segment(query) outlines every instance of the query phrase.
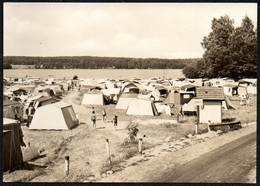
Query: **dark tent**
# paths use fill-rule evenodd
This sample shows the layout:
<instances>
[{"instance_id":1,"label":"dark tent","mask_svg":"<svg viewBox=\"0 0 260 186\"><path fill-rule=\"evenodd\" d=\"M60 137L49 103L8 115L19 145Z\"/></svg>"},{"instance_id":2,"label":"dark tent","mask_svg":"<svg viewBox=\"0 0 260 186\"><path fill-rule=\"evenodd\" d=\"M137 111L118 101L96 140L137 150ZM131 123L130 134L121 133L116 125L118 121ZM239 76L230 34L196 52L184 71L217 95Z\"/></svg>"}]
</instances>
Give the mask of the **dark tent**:
<instances>
[{"instance_id":1,"label":"dark tent","mask_svg":"<svg viewBox=\"0 0 260 186\"><path fill-rule=\"evenodd\" d=\"M17 120L15 120L4 118L3 121L3 170L5 171L9 170L12 171L21 168L23 164L23 158L21 148L20 146L22 142L22 138L23 136L20 124Z\"/></svg>"}]
</instances>

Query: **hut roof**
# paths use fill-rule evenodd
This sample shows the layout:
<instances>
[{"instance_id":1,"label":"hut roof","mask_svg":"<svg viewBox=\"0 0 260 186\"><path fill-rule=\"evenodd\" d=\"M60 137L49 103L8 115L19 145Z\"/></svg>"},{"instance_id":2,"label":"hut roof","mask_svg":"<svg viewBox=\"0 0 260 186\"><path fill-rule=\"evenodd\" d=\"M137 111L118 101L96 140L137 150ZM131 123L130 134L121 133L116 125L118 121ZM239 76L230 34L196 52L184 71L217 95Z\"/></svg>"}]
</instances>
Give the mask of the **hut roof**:
<instances>
[{"instance_id":1,"label":"hut roof","mask_svg":"<svg viewBox=\"0 0 260 186\"><path fill-rule=\"evenodd\" d=\"M196 92L197 98L200 98L204 100L225 100L224 95L223 88L215 87L205 87L201 88L196 88Z\"/></svg>"},{"instance_id":2,"label":"hut roof","mask_svg":"<svg viewBox=\"0 0 260 186\"><path fill-rule=\"evenodd\" d=\"M231 84L227 84L223 86L226 86L224 87L237 88L238 86L239 85Z\"/></svg>"}]
</instances>

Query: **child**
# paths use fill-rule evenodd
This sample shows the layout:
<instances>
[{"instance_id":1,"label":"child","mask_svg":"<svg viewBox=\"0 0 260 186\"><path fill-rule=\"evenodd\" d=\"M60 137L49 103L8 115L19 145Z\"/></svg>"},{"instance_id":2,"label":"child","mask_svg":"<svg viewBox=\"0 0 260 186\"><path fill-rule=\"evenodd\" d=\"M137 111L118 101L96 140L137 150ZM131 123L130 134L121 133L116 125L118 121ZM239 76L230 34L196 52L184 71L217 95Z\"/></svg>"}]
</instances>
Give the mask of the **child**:
<instances>
[{"instance_id":1,"label":"child","mask_svg":"<svg viewBox=\"0 0 260 186\"><path fill-rule=\"evenodd\" d=\"M93 128L96 129L96 116L94 110L92 113L91 119L93 123Z\"/></svg>"},{"instance_id":2,"label":"child","mask_svg":"<svg viewBox=\"0 0 260 186\"><path fill-rule=\"evenodd\" d=\"M114 129L117 130L117 117L119 117L115 115L113 119Z\"/></svg>"},{"instance_id":3,"label":"child","mask_svg":"<svg viewBox=\"0 0 260 186\"><path fill-rule=\"evenodd\" d=\"M103 123L105 121L106 117L106 113L105 109L103 109L102 113L103 119Z\"/></svg>"}]
</instances>

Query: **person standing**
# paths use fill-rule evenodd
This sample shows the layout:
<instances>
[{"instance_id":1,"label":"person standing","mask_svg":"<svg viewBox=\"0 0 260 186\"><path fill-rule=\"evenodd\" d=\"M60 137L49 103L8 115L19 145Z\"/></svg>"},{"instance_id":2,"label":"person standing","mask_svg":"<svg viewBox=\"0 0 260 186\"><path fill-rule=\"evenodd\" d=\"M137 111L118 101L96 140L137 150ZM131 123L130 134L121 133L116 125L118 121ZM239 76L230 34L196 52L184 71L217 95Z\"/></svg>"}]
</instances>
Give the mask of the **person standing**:
<instances>
[{"instance_id":1,"label":"person standing","mask_svg":"<svg viewBox=\"0 0 260 186\"><path fill-rule=\"evenodd\" d=\"M114 129L117 130L117 123L118 121L117 120L118 116L116 114L113 119Z\"/></svg>"},{"instance_id":2,"label":"person standing","mask_svg":"<svg viewBox=\"0 0 260 186\"><path fill-rule=\"evenodd\" d=\"M102 114L103 118L103 122L105 122L106 118L106 112L104 108L103 107Z\"/></svg>"},{"instance_id":3,"label":"person standing","mask_svg":"<svg viewBox=\"0 0 260 186\"><path fill-rule=\"evenodd\" d=\"M96 129L96 116L94 111L93 110L91 117L92 122L93 124L93 128Z\"/></svg>"},{"instance_id":4,"label":"person standing","mask_svg":"<svg viewBox=\"0 0 260 186\"><path fill-rule=\"evenodd\" d=\"M247 99L247 105L250 105L250 102L251 98L249 96Z\"/></svg>"},{"instance_id":5,"label":"person standing","mask_svg":"<svg viewBox=\"0 0 260 186\"><path fill-rule=\"evenodd\" d=\"M29 127L32 121L34 113L35 113L35 109L31 104L28 109L28 114L27 123L27 127Z\"/></svg>"},{"instance_id":6,"label":"person standing","mask_svg":"<svg viewBox=\"0 0 260 186\"><path fill-rule=\"evenodd\" d=\"M94 107L91 108L91 113L95 112Z\"/></svg>"}]
</instances>

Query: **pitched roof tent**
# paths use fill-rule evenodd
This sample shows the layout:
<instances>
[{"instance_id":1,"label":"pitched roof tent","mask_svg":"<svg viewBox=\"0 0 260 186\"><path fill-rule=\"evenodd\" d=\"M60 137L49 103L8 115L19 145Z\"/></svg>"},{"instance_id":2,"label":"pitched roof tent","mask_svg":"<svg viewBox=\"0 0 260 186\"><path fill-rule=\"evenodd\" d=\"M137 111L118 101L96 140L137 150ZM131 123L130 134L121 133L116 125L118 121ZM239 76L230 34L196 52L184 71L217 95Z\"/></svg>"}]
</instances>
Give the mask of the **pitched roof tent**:
<instances>
[{"instance_id":1,"label":"pitched roof tent","mask_svg":"<svg viewBox=\"0 0 260 186\"><path fill-rule=\"evenodd\" d=\"M189 89L192 89L196 87L196 86L191 84L187 84L182 86L181 85L181 90L186 91Z\"/></svg>"},{"instance_id":2,"label":"pitched roof tent","mask_svg":"<svg viewBox=\"0 0 260 186\"><path fill-rule=\"evenodd\" d=\"M197 98L200 98L204 100L225 100L224 95L223 88L215 87L205 87L201 88L196 88L196 92Z\"/></svg>"}]
</instances>

